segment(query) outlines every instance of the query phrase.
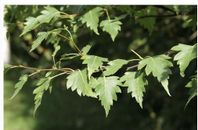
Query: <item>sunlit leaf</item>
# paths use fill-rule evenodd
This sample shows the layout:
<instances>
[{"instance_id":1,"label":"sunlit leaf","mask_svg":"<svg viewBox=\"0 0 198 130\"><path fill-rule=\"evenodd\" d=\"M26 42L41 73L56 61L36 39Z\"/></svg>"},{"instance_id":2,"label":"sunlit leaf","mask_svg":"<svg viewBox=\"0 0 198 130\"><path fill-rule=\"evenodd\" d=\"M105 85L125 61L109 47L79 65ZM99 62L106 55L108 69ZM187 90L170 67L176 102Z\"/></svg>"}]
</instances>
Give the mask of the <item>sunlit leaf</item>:
<instances>
[{"instance_id":1,"label":"sunlit leaf","mask_svg":"<svg viewBox=\"0 0 198 130\"><path fill-rule=\"evenodd\" d=\"M100 70L99 69L103 64L103 62L107 62L108 61L107 58L105 58L97 56L91 55L87 55L84 60L83 63L83 64L87 64L88 74L88 78L90 78L93 72L94 73L96 71Z\"/></svg>"},{"instance_id":2,"label":"sunlit leaf","mask_svg":"<svg viewBox=\"0 0 198 130\"><path fill-rule=\"evenodd\" d=\"M117 101L117 93L121 93L121 90L119 86L117 86L121 83L120 82L116 76L113 76L109 77L100 77L97 82L98 82L97 86L95 87L96 91L96 92L99 96L99 101L100 99L101 103L105 110L106 116L108 115L110 108L113 104L113 100Z\"/></svg>"},{"instance_id":3,"label":"sunlit leaf","mask_svg":"<svg viewBox=\"0 0 198 130\"><path fill-rule=\"evenodd\" d=\"M92 30L98 35L99 35L98 30L99 17L102 15L102 12L100 11L104 10L100 7L96 7L96 8L90 10L82 16L81 20L83 24L86 23L86 26L90 28Z\"/></svg>"},{"instance_id":4,"label":"sunlit leaf","mask_svg":"<svg viewBox=\"0 0 198 130\"><path fill-rule=\"evenodd\" d=\"M170 67L174 66L173 65L169 60L171 58L165 55L156 55L158 56L148 57L140 61L138 67L139 70L145 67L145 71L146 75L149 75L151 72L153 76L156 77L159 82L161 82L162 85L170 97L170 93L168 87L168 82L169 76L171 73Z\"/></svg>"},{"instance_id":5,"label":"sunlit leaf","mask_svg":"<svg viewBox=\"0 0 198 130\"><path fill-rule=\"evenodd\" d=\"M142 104L143 100L143 98L145 90L145 86L148 84L146 79L144 77L143 73L139 74L136 72L126 72L124 76L120 78L122 79L119 79L123 82L124 80L124 86L128 87L127 91L129 92L127 93L131 93L131 96L134 97L139 104L141 108L143 108Z\"/></svg>"},{"instance_id":6,"label":"sunlit leaf","mask_svg":"<svg viewBox=\"0 0 198 130\"><path fill-rule=\"evenodd\" d=\"M171 50L179 52L174 56L174 60L177 61L178 66L179 64L180 72L180 73L183 78L185 74L184 73L186 69L192 60L196 58L197 54L196 49L197 51L197 44L196 44L192 46L190 45L181 44L177 45L171 48Z\"/></svg>"},{"instance_id":7,"label":"sunlit leaf","mask_svg":"<svg viewBox=\"0 0 198 130\"><path fill-rule=\"evenodd\" d=\"M117 36L119 31L121 31L121 27L120 26L122 23L120 21L116 20L103 20L102 22L101 20L100 26L102 29L104 31L110 34L111 37L114 42L116 36Z\"/></svg>"},{"instance_id":8,"label":"sunlit leaf","mask_svg":"<svg viewBox=\"0 0 198 130\"><path fill-rule=\"evenodd\" d=\"M104 75L107 76L111 75L115 73L124 65L128 63L128 61L126 60L121 59L117 59L112 61L111 60L108 64L110 65L108 67L107 65L105 72L104 70Z\"/></svg>"},{"instance_id":9,"label":"sunlit leaf","mask_svg":"<svg viewBox=\"0 0 198 130\"><path fill-rule=\"evenodd\" d=\"M70 87L73 92L75 89L80 96L83 95L83 96L96 97L96 95L93 91L91 87L88 82L87 71L85 68L84 70L80 71L82 70L78 70L73 72L67 77L67 81L66 86L68 90Z\"/></svg>"}]
</instances>

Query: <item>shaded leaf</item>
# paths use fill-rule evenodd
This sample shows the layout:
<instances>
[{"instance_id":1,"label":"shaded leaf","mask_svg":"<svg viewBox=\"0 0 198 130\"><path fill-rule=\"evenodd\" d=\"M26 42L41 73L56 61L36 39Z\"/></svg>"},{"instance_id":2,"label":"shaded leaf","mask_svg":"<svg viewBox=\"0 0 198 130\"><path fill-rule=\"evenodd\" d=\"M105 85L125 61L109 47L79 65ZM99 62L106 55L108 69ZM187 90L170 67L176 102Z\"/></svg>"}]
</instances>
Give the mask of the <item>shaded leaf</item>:
<instances>
[{"instance_id":1,"label":"shaded leaf","mask_svg":"<svg viewBox=\"0 0 198 130\"><path fill-rule=\"evenodd\" d=\"M59 17L60 15L60 13L56 8L50 7L49 6L44 8L46 9L41 12L42 14L43 15L39 15L37 18L40 23L48 23L55 17Z\"/></svg>"},{"instance_id":2,"label":"shaded leaf","mask_svg":"<svg viewBox=\"0 0 198 130\"><path fill-rule=\"evenodd\" d=\"M192 99L196 96L197 96L197 78L195 77L190 80L192 81L189 81L185 87L190 88L189 95L190 95L187 102L185 106L187 106Z\"/></svg>"},{"instance_id":3,"label":"shaded leaf","mask_svg":"<svg viewBox=\"0 0 198 130\"><path fill-rule=\"evenodd\" d=\"M39 79L39 80L36 85L37 87L34 89L33 94L35 95L34 100L34 106L35 104L34 109L34 116L38 108L41 104L42 99L44 92L48 90L51 86L50 84L52 79L50 76L51 74L51 72L48 72L44 78Z\"/></svg>"},{"instance_id":4,"label":"shaded leaf","mask_svg":"<svg viewBox=\"0 0 198 130\"><path fill-rule=\"evenodd\" d=\"M28 17L26 20L25 24L24 22L25 26L23 30L23 31L20 36L21 36L32 30L33 30L37 27L39 26L39 22L36 18L32 17Z\"/></svg>"},{"instance_id":5,"label":"shaded leaf","mask_svg":"<svg viewBox=\"0 0 198 130\"><path fill-rule=\"evenodd\" d=\"M137 17L136 22L138 23L142 26L149 31L150 35L151 34L155 26L156 18L154 17L147 17L145 16L152 15L156 15L156 10L155 8L150 6L150 7L145 8L136 12L135 15Z\"/></svg>"},{"instance_id":6,"label":"shaded leaf","mask_svg":"<svg viewBox=\"0 0 198 130\"><path fill-rule=\"evenodd\" d=\"M116 9L131 16L133 16L135 12L135 7L130 5L121 5L117 6L114 6Z\"/></svg>"},{"instance_id":7,"label":"shaded leaf","mask_svg":"<svg viewBox=\"0 0 198 130\"><path fill-rule=\"evenodd\" d=\"M38 36L36 40L33 42L30 52L31 52L37 48L42 42L43 40L47 39L48 35L48 33L46 32L39 32L37 36Z\"/></svg>"},{"instance_id":8,"label":"shaded leaf","mask_svg":"<svg viewBox=\"0 0 198 130\"><path fill-rule=\"evenodd\" d=\"M28 79L28 75L24 74L26 75L22 75L19 79L19 83L18 81L15 85L15 91L11 98L9 99L13 99L20 91L23 87L25 83L26 83Z\"/></svg>"},{"instance_id":9,"label":"shaded leaf","mask_svg":"<svg viewBox=\"0 0 198 130\"><path fill-rule=\"evenodd\" d=\"M177 61L178 66L179 65L180 70L180 74L183 78L185 74L184 73L189 64L192 60L196 58L197 54L196 49L197 51L197 44L196 44L192 46L190 45L181 44L177 45L171 48L171 50L176 51L178 51L178 53L174 56L174 60Z\"/></svg>"},{"instance_id":10,"label":"shaded leaf","mask_svg":"<svg viewBox=\"0 0 198 130\"><path fill-rule=\"evenodd\" d=\"M126 72L124 76L120 78L122 79L119 79L123 82L124 80L124 84L123 85L128 87L127 91L129 92L127 93L131 93L131 96L134 97L139 104L141 108L143 108L142 104L143 100L143 98L145 90L145 85L147 85L148 84L146 79L144 77L143 73L141 74L136 73L138 72Z\"/></svg>"},{"instance_id":11,"label":"shaded leaf","mask_svg":"<svg viewBox=\"0 0 198 130\"><path fill-rule=\"evenodd\" d=\"M105 72L104 70L104 75L107 76L111 75L115 73L124 65L128 63L128 61L126 60L121 59L117 59L112 61L111 60L108 64L110 65L108 67L107 65Z\"/></svg>"},{"instance_id":12,"label":"shaded leaf","mask_svg":"<svg viewBox=\"0 0 198 130\"><path fill-rule=\"evenodd\" d=\"M114 41L116 36L117 36L118 32L122 30L121 29L120 25L123 24L119 21L117 20L103 20L102 22L101 20L100 27L102 27L102 30L105 32L109 33L113 41Z\"/></svg>"},{"instance_id":13,"label":"shaded leaf","mask_svg":"<svg viewBox=\"0 0 198 130\"><path fill-rule=\"evenodd\" d=\"M78 70L73 72L67 77L67 81L66 85L67 89L71 88L72 91L76 90L78 94L78 95L82 96L80 95L92 97L96 97L96 95L93 91L91 87L88 82L87 71L85 68L84 70L80 71L82 70Z\"/></svg>"},{"instance_id":14,"label":"shaded leaf","mask_svg":"<svg viewBox=\"0 0 198 130\"><path fill-rule=\"evenodd\" d=\"M99 17L102 15L102 12L100 11L104 10L100 7L96 7L96 8L90 10L82 16L81 20L83 24L86 23L86 26L90 28L92 30L98 35L99 35L98 30Z\"/></svg>"},{"instance_id":15,"label":"shaded leaf","mask_svg":"<svg viewBox=\"0 0 198 130\"><path fill-rule=\"evenodd\" d=\"M106 116L108 115L110 108L113 104L113 100L117 101L117 95L115 94L120 93L121 93L121 90L119 86L117 86L121 83L120 82L116 76L113 76L109 77L100 77L98 80L98 84L95 88L96 92L99 96L99 101L100 99L101 103L105 110Z\"/></svg>"},{"instance_id":16,"label":"shaded leaf","mask_svg":"<svg viewBox=\"0 0 198 130\"><path fill-rule=\"evenodd\" d=\"M159 56L149 57L148 57L140 61L138 66L138 70L139 70L145 67L146 76L147 74L148 76L151 72L153 76L157 78L159 82L161 82L162 85L170 97L169 89L168 88L168 84L169 74L171 74L170 66L171 67L174 65L167 59L169 59L171 58L165 55L157 55Z\"/></svg>"}]
</instances>

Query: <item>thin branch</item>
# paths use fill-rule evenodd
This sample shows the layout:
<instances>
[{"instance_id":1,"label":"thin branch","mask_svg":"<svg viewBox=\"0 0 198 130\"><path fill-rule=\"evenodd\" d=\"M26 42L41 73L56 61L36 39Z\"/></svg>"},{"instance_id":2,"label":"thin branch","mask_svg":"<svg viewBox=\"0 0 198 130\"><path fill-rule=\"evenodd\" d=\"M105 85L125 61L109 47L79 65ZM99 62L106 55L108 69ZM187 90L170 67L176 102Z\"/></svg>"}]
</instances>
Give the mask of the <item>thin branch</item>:
<instances>
[{"instance_id":1,"label":"thin branch","mask_svg":"<svg viewBox=\"0 0 198 130\"><path fill-rule=\"evenodd\" d=\"M128 70L133 69L137 67L138 67L138 63L137 65L131 66L126 69Z\"/></svg>"},{"instance_id":2,"label":"thin branch","mask_svg":"<svg viewBox=\"0 0 198 130\"><path fill-rule=\"evenodd\" d=\"M59 76L66 74L68 74L68 72L62 72L64 73L60 73L50 78L53 79Z\"/></svg>"},{"instance_id":3,"label":"thin branch","mask_svg":"<svg viewBox=\"0 0 198 130\"><path fill-rule=\"evenodd\" d=\"M17 66L18 65L12 65L12 68L22 68L31 70L36 71L40 71L38 72L45 71L57 71L66 72L70 72L75 71L73 69L69 68L60 68L62 69L56 68L38 68L26 66L21 65Z\"/></svg>"},{"instance_id":4,"label":"thin branch","mask_svg":"<svg viewBox=\"0 0 198 130\"><path fill-rule=\"evenodd\" d=\"M37 74L38 73L42 72L40 71L36 71L34 72L27 76L29 76L30 77Z\"/></svg>"},{"instance_id":5,"label":"thin branch","mask_svg":"<svg viewBox=\"0 0 198 130\"><path fill-rule=\"evenodd\" d=\"M142 60L144 58L141 56L136 52L132 49L130 50Z\"/></svg>"},{"instance_id":6,"label":"thin branch","mask_svg":"<svg viewBox=\"0 0 198 130\"><path fill-rule=\"evenodd\" d=\"M69 30L68 30L66 26L65 29L69 34L72 41L74 45L74 46L79 53L80 55L81 53L81 51L76 44L73 39L73 37Z\"/></svg>"},{"instance_id":7,"label":"thin branch","mask_svg":"<svg viewBox=\"0 0 198 130\"><path fill-rule=\"evenodd\" d=\"M111 20L107 9L104 9L105 12L107 16L109 21Z\"/></svg>"},{"instance_id":8,"label":"thin branch","mask_svg":"<svg viewBox=\"0 0 198 130\"><path fill-rule=\"evenodd\" d=\"M140 61L140 59L132 59L127 61L131 62L136 61Z\"/></svg>"},{"instance_id":9,"label":"thin branch","mask_svg":"<svg viewBox=\"0 0 198 130\"><path fill-rule=\"evenodd\" d=\"M69 34L71 38L70 40L68 37L67 37L61 34L57 33L56 34L61 37L69 41L72 40L73 43L76 50L77 50L80 55L81 53L81 51L80 50L74 41L72 36L70 32L68 31L70 30L65 29ZM53 31L52 33L54 33Z\"/></svg>"}]
</instances>

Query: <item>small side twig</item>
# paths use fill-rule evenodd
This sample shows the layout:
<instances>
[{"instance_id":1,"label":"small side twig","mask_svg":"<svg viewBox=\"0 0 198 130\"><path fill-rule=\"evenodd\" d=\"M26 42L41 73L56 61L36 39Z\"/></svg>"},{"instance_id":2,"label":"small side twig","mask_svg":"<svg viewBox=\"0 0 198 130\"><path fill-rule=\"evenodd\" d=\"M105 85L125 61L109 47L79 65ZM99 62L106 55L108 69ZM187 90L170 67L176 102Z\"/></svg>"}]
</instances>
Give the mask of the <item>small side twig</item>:
<instances>
[{"instance_id":1,"label":"small side twig","mask_svg":"<svg viewBox=\"0 0 198 130\"><path fill-rule=\"evenodd\" d=\"M141 56L136 52L132 49L131 50L132 52L142 60L144 58Z\"/></svg>"},{"instance_id":2,"label":"small side twig","mask_svg":"<svg viewBox=\"0 0 198 130\"><path fill-rule=\"evenodd\" d=\"M137 67L138 67L138 63L137 65L131 66L126 69L128 70L133 69Z\"/></svg>"}]
</instances>

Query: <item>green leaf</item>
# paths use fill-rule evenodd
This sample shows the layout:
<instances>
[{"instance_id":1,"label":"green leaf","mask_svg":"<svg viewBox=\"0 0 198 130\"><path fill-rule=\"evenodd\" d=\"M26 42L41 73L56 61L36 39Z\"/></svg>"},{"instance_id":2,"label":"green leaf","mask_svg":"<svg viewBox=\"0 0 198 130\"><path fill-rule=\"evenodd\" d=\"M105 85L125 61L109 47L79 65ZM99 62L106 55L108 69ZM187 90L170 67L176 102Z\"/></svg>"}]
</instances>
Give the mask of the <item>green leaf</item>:
<instances>
[{"instance_id":1,"label":"green leaf","mask_svg":"<svg viewBox=\"0 0 198 130\"><path fill-rule=\"evenodd\" d=\"M100 77L98 80L98 84L95 88L96 92L99 96L99 101L100 99L101 103L105 110L106 116L108 115L110 108L113 104L113 100L117 101L117 97L116 93L121 93L121 90L119 86L117 86L121 83L120 82L116 76L113 76L109 77Z\"/></svg>"},{"instance_id":2,"label":"green leaf","mask_svg":"<svg viewBox=\"0 0 198 130\"><path fill-rule=\"evenodd\" d=\"M11 98L9 99L13 99L20 91L23 87L25 83L26 83L28 79L28 75L24 74L26 75L22 75L19 79L19 83L18 81L15 85L15 91Z\"/></svg>"},{"instance_id":3,"label":"green leaf","mask_svg":"<svg viewBox=\"0 0 198 130\"><path fill-rule=\"evenodd\" d=\"M80 95L91 97L96 97L96 95L93 91L91 87L88 82L87 74L87 70L85 68L84 70L80 71L82 70L78 70L71 73L67 78L67 84L66 82L67 89L71 88L72 91L76 90L79 95L82 96Z\"/></svg>"},{"instance_id":4,"label":"green leaf","mask_svg":"<svg viewBox=\"0 0 198 130\"><path fill-rule=\"evenodd\" d=\"M121 29L120 25L122 24L120 21L116 20L104 20L100 23L100 27L102 27L102 30L110 34L111 37L114 42L116 36L117 36L118 33Z\"/></svg>"},{"instance_id":5,"label":"green leaf","mask_svg":"<svg viewBox=\"0 0 198 130\"><path fill-rule=\"evenodd\" d=\"M151 34L155 26L156 18L152 17L143 17L145 16L152 15L156 15L156 10L155 8L150 6L151 7L148 7L139 11L136 12L135 15L137 17L136 22L138 23L149 31L150 35Z\"/></svg>"},{"instance_id":6,"label":"green leaf","mask_svg":"<svg viewBox=\"0 0 198 130\"><path fill-rule=\"evenodd\" d=\"M82 51L81 59L84 60L86 58L87 54L91 48L91 45L86 45L86 46L82 48L81 53Z\"/></svg>"},{"instance_id":7,"label":"green leaf","mask_svg":"<svg viewBox=\"0 0 198 130\"><path fill-rule=\"evenodd\" d=\"M111 60L108 64L110 65L108 67L107 65L105 72L104 70L104 75L107 76L111 75L115 73L124 65L128 63L128 61L126 60L121 59L117 59L112 61Z\"/></svg>"},{"instance_id":8,"label":"green leaf","mask_svg":"<svg viewBox=\"0 0 198 130\"><path fill-rule=\"evenodd\" d=\"M34 106L35 104L34 109L34 116L38 108L41 104L42 99L44 92L48 90L51 86L50 84L52 79L50 76L51 72L48 73L47 73L45 77L40 79L37 83L36 86L38 86L34 89L33 94L35 95L34 100Z\"/></svg>"},{"instance_id":9,"label":"green leaf","mask_svg":"<svg viewBox=\"0 0 198 130\"><path fill-rule=\"evenodd\" d=\"M91 45L86 45L86 46L82 48L82 53L83 55L87 55L87 54L91 48Z\"/></svg>"},{"instance_id":10,"label":"green leaf","mask_svg":"<svg viewBox=\"0 0 198 130\"><path fill-rule=\"evenodd\" d=\"M187 106L192 99L196 96L197 96L197 78L195 77L190 80L192 81L189 81L185 87L190 88L189 95L190 95L187 102L185 106Z\"/></svg>"},{"instance_id":11,"label":"green leaf","mask_svg":"<svg viewBox=\"0 0 198 130\"><path fill-rule=\"evenodd\" d=\"M148 84L146 79L144 77L143 73L139 74L136 72L126 72L124 76L120 78L122 79L119 80L124 81L124 84L123 85L128 87L127 91L129 92L127 93L131 93L131 95L133 98L134 96L136 100L139 104L141 108L143 108L142 104L143 100L143 98L145 90L145 85L147 85Z\"/></svg>"},{"instance_id":12,"label":"green leaf","mask_svg":"<svg viewBox=\"0 0 198 130\"><path fill-rule=\"evenodd\" d=\"M171 74L170 66L171 67L174 65L167 59L169 59L171 58L165 55L157 55L159 56L149 57L148 57L140 61L138 66L138 70L139 70L145 67L145 70L147 77L151 72L153 76L157 78L159 82L161 82L162 85L170 97L169 89L168 88L168 84L169 74Z\"/></svg>"},{"instance_id":13,"label":"green leaf","mask_svg":"<svg viewBox=\"0 0 198 130\"><path fill-rule=\"evenodd\" d=\"M36 18L32 17L28 17L26 20L24 29L23 30L23 31L20 36L21 36L32 30L33 30L41 24L44 23L49 23L53 18L58 17L60 16L60 12L54 8L52 7L45 7L45 11L44 9L41 13L43 14L41 15L40 15Z\"/></svg>"},{"instance_id":14,"label":"green leaf","mask_svg":"<svg viewBox=\"0 0 198 130\"><path fill-rule=\"evenodd\" d=\"M46 32L39 32L38 35L37 39L33 42L30 52L31 52L37 48L42 42L43 40L47 39L48 35L48 33Z\"/></svg>"},{"instance_id":15,"label":"green leaf","mask_svg":"<svg viewBox=\"0 0 198 130\"><path fill-rule=\"evenodd\" d=\"M178 51L178 53L174 56L174 60L177 61L178 66L179 65L180 70L180 74L183 78L185 75L184 73L189 64L192 60L196 58L197 54L196 52L197 48L197 44L196 44L192 46L190 45L181 44L177 45L170 49L174 51Z\"/></svg>"},{"instance_id":16,"label":"green leaf","mask_svg":"<svg viewBox=\"0 0 198 130\"><path fill-rule=\"evenodd\" d=\"M21 36L32 30L33 30L37 27L39 26L39 22L36 18L32 17L28 17L26 20L25 24L24 22L25 26L23 30L23 31L20 36Z\"/></svg>"},{"instance_id":17,"label":"green leaf","mask_svg":"<svg viewBox=\"0 0 198 130\"><path fill-rule=\"evenodd\" d=\"M81 20L83 24L86 23L86 26L90 28L92 30L98 35L99 35L98 30L99 17L102 15L102 12L100 11L104 10L100 7L96 7L96 8L90 10L86 13L84 14L80 20Z\"/></svg>"},{"instance_id":18,"label":"green leaf","mask_svg":"<svg viewBox=\"0 0 198 130\"><path fill-rule=\"evenodd\" d=\"M60 16L60 12L55 8L51 7L45 7L45 11L44 9L41 13L43 14L37 17L37 18L41 25L42 22L43 23L49 23L53 18L58 17Z\"/></svg>"},{"instance_id":19,"label":"green leaf","mask_svg":"<svg viewBox=\"0 0 198 130\"><path fill-rule=\"evenodd\" d=\"M87 55L84 60L83 63L83 64L87 64L88 72L88 76L89 80L90 78L93 72L94 73L96 71L100 70L99 69L103 64L103 62L107 62L108 61L107 58L105 58L97 56L91 55Z\"/></svg>"}]
</instances>

